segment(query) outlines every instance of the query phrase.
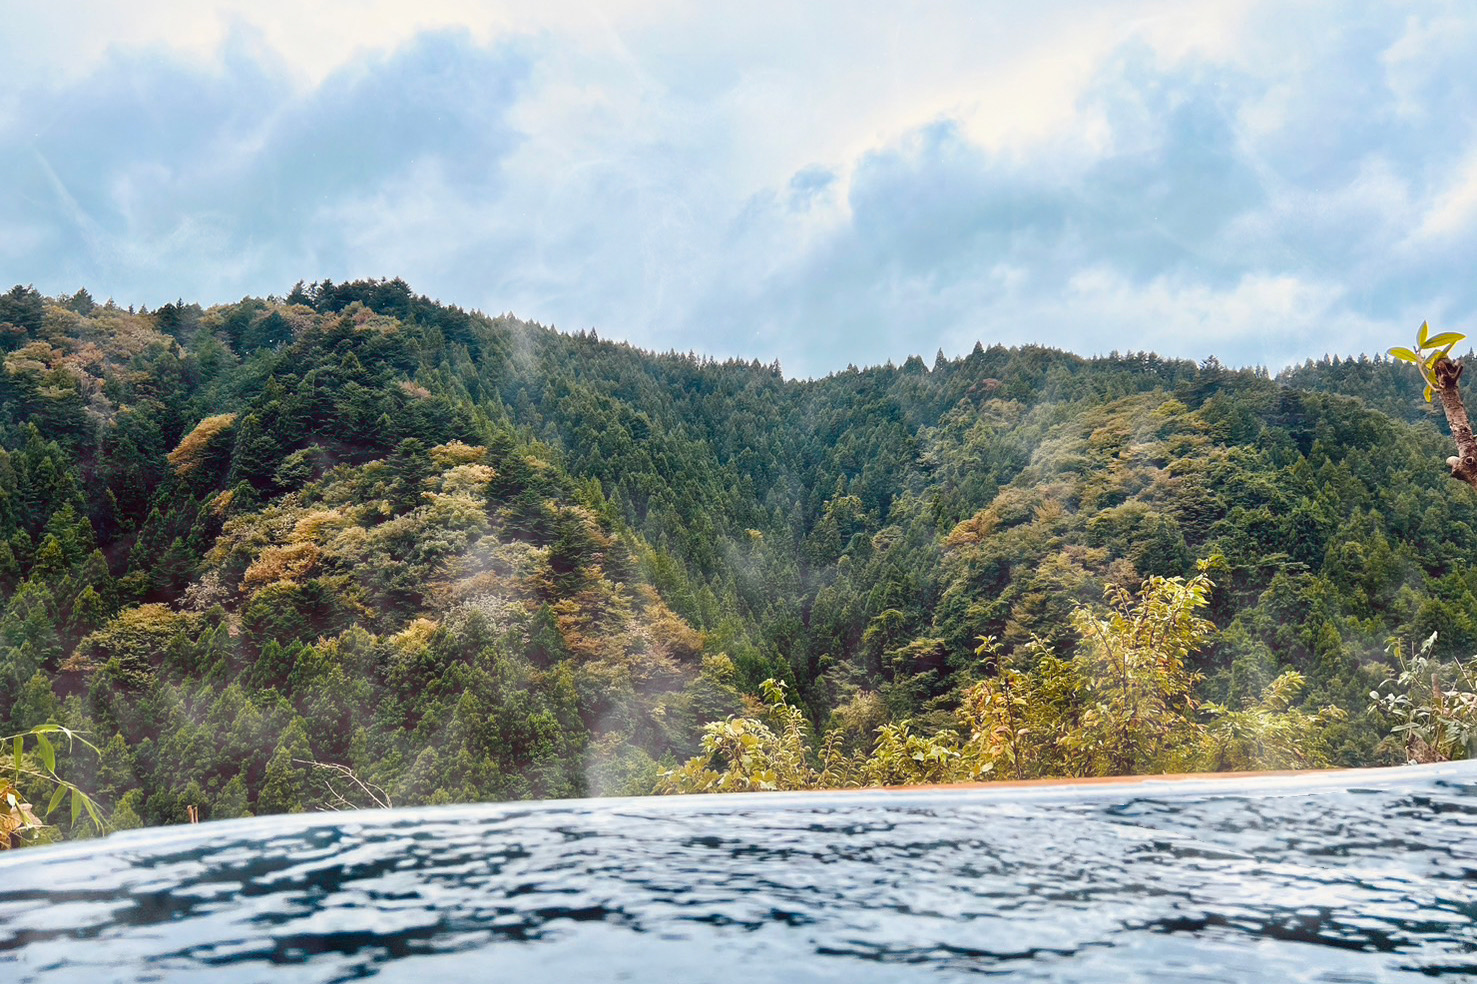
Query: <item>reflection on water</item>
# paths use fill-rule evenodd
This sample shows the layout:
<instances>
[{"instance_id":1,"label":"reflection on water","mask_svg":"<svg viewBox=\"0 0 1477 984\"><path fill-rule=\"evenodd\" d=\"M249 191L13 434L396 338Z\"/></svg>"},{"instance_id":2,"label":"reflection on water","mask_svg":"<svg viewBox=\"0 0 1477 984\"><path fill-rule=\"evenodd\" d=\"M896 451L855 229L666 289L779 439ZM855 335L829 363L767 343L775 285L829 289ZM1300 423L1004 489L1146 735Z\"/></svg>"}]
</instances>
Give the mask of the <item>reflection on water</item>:
<instances>
[{"instance_id":1,"label":"reflection on water","mask_svg":"<svg viewBox=\"0 0 1477 984\"><path fill-rule=\"evenodd\" d=\"M135 980L619 981L935 981L1004 974L1021 981L1369 981L1477 978L1477 762L1326 776L1123 786L941 792L765 795L499 805L242 821L120 835L92 843L17 852L0 861L0 980L81 982Z\"/></svg>"}]
</instances>

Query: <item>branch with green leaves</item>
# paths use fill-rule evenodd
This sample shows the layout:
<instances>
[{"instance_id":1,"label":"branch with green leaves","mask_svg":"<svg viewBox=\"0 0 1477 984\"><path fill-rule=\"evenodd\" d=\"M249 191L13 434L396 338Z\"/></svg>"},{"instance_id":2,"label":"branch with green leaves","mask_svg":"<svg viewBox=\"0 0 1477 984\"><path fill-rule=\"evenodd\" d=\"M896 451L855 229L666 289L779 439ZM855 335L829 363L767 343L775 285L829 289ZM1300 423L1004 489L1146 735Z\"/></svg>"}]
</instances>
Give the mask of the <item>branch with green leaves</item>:
<instances>
[{"instance_id":1,"label":"branch with green leaves","mask_svg":"<svg viewBox=\"0 0 1477 984\"><path fill-rule=\"evenodd\" d=\"M93 799L73 783L57 775L57 748L51 736L64 737L69 751L79 743L97 753L99 749L80 734L59 724L49 723L0 739L11 746L7 774L0 776L0 850L23 845L51 827L42 819L49 816L66 800L70 799L71 823L75 829L84 814L98 831L105 829L105 824ZM37 816L31 803L27 801L25 789L50 788L49 802L41 816Z\"/></svg>"},{"instance_id":2,"label":"branch with green leaves","mask_svg":"<svg viewBox=\"0 0 1477 984\"><path fill-rule=\"evenodd\" d=\"M1444 360L1449 360L1450 350L1467 336L1454 332L1444 332L1431 336L1428 322L1423 322L1418 330L1415 348L1393 347L1388 350L1389 354L1399 360L1409 362L1416 365L1427 385L1424 394L1425 400L1430 403L1441 385L1437 375L1437 366Z\"/></svg>"},{"instance_id":3,"label":"branch with green leaves","mask_svg":"<svg viewBox=\"0 0 1477 984\"><path fill-rule=\"evenodd\" d=\"M1413 763L1447 761L1477 755L1477 656L1467 661L1444 662L1431 655L1438 637L1434 632L1418 646L1403 646L1398 638L1390 640L1389 650L1399 671L1370 694L1371 702L1392 720L1392 727L1384 746L1399 752L1406 761Z\"/></svg>"},{"instance_id":4,"label":"branch with green leaves","mask_svg":"<svg viewBox=\"0 0 1477 984\"><path fill-rule=\"evenodd\" d=\"M1428 322L1423 322L1418 331L1415 348L1393 347L1387 351L1395 358L1416 365L1426 383L1425 398L1429 403L1438 395L1459 453L1446 459L1452 475L1477 489L1477 443L1458 385L1463 369L1462 362L1450 358L1451 349L1467 336L1454 332L1447 332L1431 335Z\"/></svg>"}]
</instances>

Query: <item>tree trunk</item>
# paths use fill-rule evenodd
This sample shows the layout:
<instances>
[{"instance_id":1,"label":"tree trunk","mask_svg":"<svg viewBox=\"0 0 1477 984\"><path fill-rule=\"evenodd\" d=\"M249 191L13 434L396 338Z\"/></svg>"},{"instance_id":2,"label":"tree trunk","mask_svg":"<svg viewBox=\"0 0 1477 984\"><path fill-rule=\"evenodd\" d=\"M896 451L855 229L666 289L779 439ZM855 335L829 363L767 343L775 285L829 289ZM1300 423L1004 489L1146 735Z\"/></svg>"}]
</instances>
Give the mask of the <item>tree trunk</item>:
<instances>
[{"instance_id":1,"label":"tree trunk","mask_svg":"<svg viewBox=\"0 0 1477 984\"><path fill-rule=\"evenodd\" d=\"M1464 366L1458 361L1443 358L1434 367L1438 385L1437 392L1449 424L1452 435L1457 447L1458 454L1447 459L1452 476L1463 481L1477 490L1477 442L1458 385Z\"/></svg>"}]
</instances>

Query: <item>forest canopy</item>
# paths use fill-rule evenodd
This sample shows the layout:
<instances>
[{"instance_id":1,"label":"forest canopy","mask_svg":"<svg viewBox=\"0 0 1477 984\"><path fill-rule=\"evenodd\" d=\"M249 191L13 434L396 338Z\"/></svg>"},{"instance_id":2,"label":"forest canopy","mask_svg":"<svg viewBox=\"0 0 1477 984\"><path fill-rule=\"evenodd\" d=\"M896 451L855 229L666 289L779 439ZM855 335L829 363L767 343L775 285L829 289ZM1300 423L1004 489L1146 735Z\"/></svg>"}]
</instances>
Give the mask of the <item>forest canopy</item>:
<instances>
[{"instance_id":1,"label":"forest canopy","mask_svg":"<svg viewBox=\"0 0 1477 984\"><path fill-rule=\"evenodd\" d=\"M1415 718L1391 696L1415 650L1451 675L1477 647L1477 498L1442 467L1449 441L1415 374L1382 357L1312 362L1278 375L1132 353L1087 359L1042 347L976 346L971 353L787 381L778 365L661 353L433 302L396 280L300 284L286 295L206 308L180 300L151 312L15 287L0 298L0 734L57 724L92 741L54 749L55 771L91 794L112 827L355 805L1021 776L1398 761L1462 744L1388 739ZM34 804L52 796L29 757L15 787Z\"/></svg>"}]
</instances>

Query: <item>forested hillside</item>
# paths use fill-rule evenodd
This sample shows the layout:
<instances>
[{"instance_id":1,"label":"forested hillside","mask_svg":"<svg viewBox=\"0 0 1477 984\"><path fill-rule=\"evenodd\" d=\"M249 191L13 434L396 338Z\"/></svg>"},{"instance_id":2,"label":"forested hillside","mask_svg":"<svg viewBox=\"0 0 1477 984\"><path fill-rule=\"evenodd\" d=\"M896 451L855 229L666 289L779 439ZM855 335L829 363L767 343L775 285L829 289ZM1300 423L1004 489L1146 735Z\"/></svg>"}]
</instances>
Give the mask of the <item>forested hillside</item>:
<instances>
[{"instance_id":1,"label":"forested hillside","mask_svg":"<svg viewBox=\"0 0 1477 984\"><path fill-rule=\"evenodd\" d=\"M1289 669L1306 679L1297 705L1342 711L1318 718L1321 755L1340 765L1386 761L1388 722L1369 696L1390 674L1389 640L1437 637L1436 655L1477 651L1477 496L1444 473L1448 441L1421 399L1419 378L1384 359L1309 364L1279 377L1139 354L1088 359L1040 347L977 346L971 354L786 381L778 366L658 353L430 302L398 281L300 285L287 296L204 309L181 301L148 313L17 287L0 299L0 735L54 720L93 736L103 753L64 753L61 768L98 796L116 826L287 811L384 799L399 803L642 792L702 748L705 724L763 706L764 680L782 681L806 729L945 728L983 683L1078 650L1085 612L1114 590L1205 571L1207 636L1188 657L1189 705L1250 706Z\"/></svg>"}]
</instances>

